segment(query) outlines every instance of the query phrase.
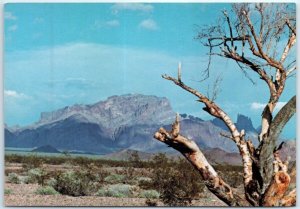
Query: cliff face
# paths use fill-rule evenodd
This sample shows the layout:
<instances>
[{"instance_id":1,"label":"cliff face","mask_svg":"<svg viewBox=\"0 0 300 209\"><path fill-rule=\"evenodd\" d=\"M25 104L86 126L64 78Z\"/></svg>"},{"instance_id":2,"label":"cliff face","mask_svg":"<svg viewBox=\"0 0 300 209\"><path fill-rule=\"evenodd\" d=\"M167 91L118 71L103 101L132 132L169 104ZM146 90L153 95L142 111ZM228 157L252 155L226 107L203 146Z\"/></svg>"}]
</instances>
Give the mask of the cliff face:
<instances>
[{"instance_id":1,"label":"cliff face","mask_svg":"<svg viewBox=\"0 0 300 209\"><path fill-rule=\"evenodd\" d=\"M162 125L169 130L176 114L172 109L169 102L166 98L136 94L128 94L130 95L113 96L104 101L89 105L79 105L69 106L52 112L42 113L39 121L30 126L18 128L11 128L5 127L5 147L31 148L49 145L57 149L73 151L80 151L100 153L110 153L122 149L131 149L148 152L173 152L175 151L154 139L153 135ZM227 128L219 120L205 121L197 117L181 114L181 133L191 139L195 140L202 149L219 148L228 152L237 152L236 145L231 141L220 136L220 132L224 132ZM256 142L255 138L257 133L253 127L251 120L245 116L239 115L237 119L237 126L244 129L252 134L254 143Z\"/></svg>"},{"instance_id":2,"label":"cliff face","mask_svg":"<svg viewBox=\"0 0 300 209\"><path fill-rule=\"evenodd\" d=\"M26 148L50 145L58 149L77 150L105 153L113 151L122 147L135 146L139 143L142 144L152 139L153 132L161 126L172 123L176 114L173 111L167 99L154 96L148 96L137 94L129 94L127 95L110 97L106 100L90 105L78 105L70 106L51 112L43 112L39 121L33 125L12 130L6 127L5 130L5 147L22 147Z\"/></svg>"}]
</instances>

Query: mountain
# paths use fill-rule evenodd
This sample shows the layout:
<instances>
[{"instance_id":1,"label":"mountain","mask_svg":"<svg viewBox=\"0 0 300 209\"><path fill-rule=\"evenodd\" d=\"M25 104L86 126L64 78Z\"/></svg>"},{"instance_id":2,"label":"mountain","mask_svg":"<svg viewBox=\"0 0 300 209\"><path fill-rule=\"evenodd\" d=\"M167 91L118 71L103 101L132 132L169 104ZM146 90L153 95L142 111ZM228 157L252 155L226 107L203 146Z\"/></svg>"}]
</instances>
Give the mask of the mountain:
<instances>
[{"instance_id":1,"label":"mountain","mask_svg":"<svg viewBox=\"0 0 300 209\"><path fill-rule=\"evenodd\" d=\"M258 133L257 129L255 128L254 127L250 118L241 114L238 114L237 119L235 124L238 130L240 130L244 129L246 132L247 133ZM224 122L221 119L215 118L214 119L210 121L216 126L217 126L223 129L224 130L228 131L228 129Z\"/></svg>"},{"instance_id":2,"label":"mountain","mask_svg":"<svg viewBox=\"0 0 300 209\"><path fill-rule=\"evenodd\" d=\"M5 146L10 147L29 148L50 145L57 149L66 150L74 150L102 153L100 154L109 153L126 147L135 146L139 146L151 149L151 147L162 146L160 143L152 139L152 135L160 126L172 123L176 114L173 111L168 100L164 98L153 96L148 96L137 94L127 94L129 95L115 96L110 97L106 100L90 105L78 105L70 106L51 112L47 112L41 113L41 119L33 125L12 130L8 128L5 129Z\"/></svg>"},{"instance_id":3,"label":"mountain","mask_svg":"<svg viewBox=\"0 0 300 209\"><path fill-rule=\"evenodd\" d=\"M5 126L5 147L28 148L40 147L47 145L59 150L66 150L74 152L85 152L103 154L107 154L128 149L151 153L160 152L175 153L176 151L163 143L153 139L153 135L160 127L164 127L169 130L176 114L173 110L167 98L137 94L126 94L128 95L114 96L110 97L105 100L89 105L80 105L68 106L52 112L43 112L39 121L29 126L9 128ZM206 121L199 118L185 114L181 114L181 134L193 140L203 149L208 149L219 148L227 152L238 152L236 145L230 140L221 136L220 133L226 130L218 120ZM239 114L237 119L238 123L237 125L251 132L254 129L250 118ZM257 140L253 140L255 145ZM253 136L258 135L255 132Z\"/></svg>"},{"instance_id":4,"label":"mountain","mask_svg":"<svg viewBox=\"0 0 300 209\"><path fill-rule=\"evenodd\" d=\"M39 147L32 150L32 152L36 152L51 153L60 153L60 151L59 151L53 147L49 145L45 145L40 147Z\"/></svg>"},{"instance_id":5,"label":"mountain","mask_svg":"<svg viewBox=\"0 0 300 209\"><path fill-rule=\"evenodd\" d=\"M239 153L229 153L219 148L211 148L213 149L208 149L204 151L203 152L208 161L212 164L219 164L238 165L242 165L242 160Z\"/></svg>"}]
</instances>

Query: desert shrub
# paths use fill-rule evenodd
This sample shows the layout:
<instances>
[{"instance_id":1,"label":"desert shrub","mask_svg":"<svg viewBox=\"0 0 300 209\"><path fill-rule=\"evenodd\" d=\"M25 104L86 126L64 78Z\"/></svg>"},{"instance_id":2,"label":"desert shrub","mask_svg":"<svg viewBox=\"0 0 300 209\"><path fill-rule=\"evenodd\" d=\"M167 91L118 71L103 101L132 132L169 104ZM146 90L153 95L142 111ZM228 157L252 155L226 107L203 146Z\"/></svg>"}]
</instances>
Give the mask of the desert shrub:
<instances>
[{"instance_id":1,"label":"desert shrub","mask_svg":"<svg viewBox=\"0 0 300 209\"><path fill-rule=\"evenodd\" d=\"M164 204L170 206L186 206L191 204L192 200L198 197L200 193L202 193L204 189L204 185L201 181L201 177L197 171L195 171L193 167L183 159L177 160L179 161L169 160L166 156L160 155L153 159L154 161L152 187L160 192L160 197Z\"/></svg>"},{"instance_id":2,"label":"desert shrub","mask_svg":"<svg viewBox=\"0 0 300 209\"><path fill-rule=\"evenodd\" d=\"M43 186L45 187L41 187L36 190L35 193L41 195L56 195L60 193L56 191L53 187L49 186Z\"/></svg>"},{"instance_id":3,"label":"desert shrub","mask_svg":"<svg viewBox=\"0 0 300 209\"><path fill-rule=\"evenodd\" d=\"M143 162L141 160L139 155L137 151L134 151L129 157L128 159L130 166L137 168L139 168L143 167Z\"/></svg>"},{"instance_id":4,"label":"desert shrub","mask_svg":"<svg viewBox=\"0 0 300 209\"><path fill-rule=\"evenodd\" d=\"M152 207L156 207L158 203L157 202L156 200L151 199L147 198L149 199L146 199L145 204L148 206Z\"/></svg>"},{"instance_id":5,"label":"desert shrub","mask_svg":"<svg viewBox=\"0 0 300 209\"><path fill-rule=\"evenodd\" d=\"M21 182L21 180L19 176L15 173L9 173L8 176L8 182L16 184L20 184Z\"/></svg>"},{"instance_id":6,"label":"desert shrub","mask_svg":"<svg viewBox=\"0 0 300 209\"><path fill-rule=\"evenodd\" d=\"M154 188L152 179L148 177L138 177L137 180L138 180L138 184L140 188L148 190L148 189L152 189Z\"/></svg>"},{"instance_id":7,"label":"desert shrub","mask_svg":"<svg viewBox=\"0 0 300 209\"><path fill-rule=\"evenodd\" d=\"M242 166L224 165L219 165L215 166L215 168L218 172L218 173L225 181L226 182L233 187L237 188L238 186L243 185L243 168Z\"/></svg>"},{"instance_id":8,"label":"desert shrub","mask_svg":"<svg viewBox=\"0 0 300 209\"><path fill-rule=\"evenodd\" d=\"M32 168L34 169L30 169L27 174L27 178L25 179L25 183L37 183L41 185L44 185L47 177L48 177L48 173L43 169L39 168Z\"/></svg>"},{"instance_id":9,"label":"desert shrub","mask_svg":"<svg viewBox=\"0 0 300 209\"><path fill-rule=\"evenodd\" d=\"M112 174L104 178L104 181L111 184L121 183L125 180L125 176L123 175L116 174Z\"/></svg>"},{"instance_id":10,"label":"desert shrub","mask_svg":"<svg viewBox=\"0 0 300 209\"><path fill-rule=\"evenodd\" d=\"M233 171L231 172L226 172L224 173L218 172L222 178L223 178L225 182L229 184L231 186L235 188L236 188L241 185L243 185L243 174L240 172Z\"/></svg>"},{"instance_id":11,"label":"desert shrub","mask_svg":"<svg viewBox=\"0 0 300 209\"><path fill-rule=\"evenodd\" d=\"M145 190L141 192L139 196L139 197L143 198L154 199L161 197L160 196L159 192L158 192L155 190Z\"/></svg>"},{"instance_id":12,"label":"desert shrub","mask_svg":"<svg viewBox=\"0 0 300 209\"><path fill-rule=\"evenodd\" d=\"M125 168L124 171L126 172L124 172L126 176L126 179L129 180L134 178L134 176L135 168L130 165L130 166Z\"/></svg>"},{"instance_id":13,"label":"desert shrub","mask_svg":"<svg viewBox=\"0 0 300 209\"><path fill-rule=\"evenodd\" d=\"M91 173L87 171L68 171L64 173L58 173L55 178L56 182L55 186L54 184L54 189L60 193L65 195L76 196L85 196L90 194L94 192L96 188L97 185L95 183L97 176L96 176Z\"/></svg>"},{"instance_id":14,"label":"desert shrub","mask_svg":"<svg viewBox=\"0 0 300 209\"><path fill-rule=\"evenodd\" d=\"M25 170L28 170L40 167L43 163L43 157L38 156L35 154L31 154L33 155L29 155L25 157L24 158L22 161L23 164L22 165Z\"/></svg>"},{"instance_id":15,"label":"desert shrub","mask_svg":"<svg viewBox=\"0 0 300 209\"><path fill-rule=\"evenodd\" d=\"M51 177L50 179L46 180L46 182L45 182L47 186L53 187L57 184L57 180L55 178Z\"/></svg>"},{"instance_id":16,"label":"desert shrub","mask_svg":"<svg viewBox=\"0 0 300 209\"><path fill-rule=\"evenodd\" d=\"M131 197L133 193L133 186L126 184L115 184L113 185L109 185L108 187L104 188L100 188L96 194L97 196L108 197L117 197L122 198L127 197Z\"/></svg>"},{"instance_id":17,"label":"desert shrub","mask_svg":"<svg viewBox=\"0 0 300 209\"><path fill-rule=\"evenodd\" d=\"M7 195L8 195L13 193L11 189L9 189L5 188L4 190L4 194Z\"/></svg>"},{"instance_id":18,"label":"desert shrub","mask_svg":"<svg viewBox=\"0 0 300 209\"><path fill-rule=\"evenodd\" d=\"M153 180L151 178L147 177L137 177L137 180L140 182L145 182L143 181L150 182Z\"/></svg>"}]
</instances>

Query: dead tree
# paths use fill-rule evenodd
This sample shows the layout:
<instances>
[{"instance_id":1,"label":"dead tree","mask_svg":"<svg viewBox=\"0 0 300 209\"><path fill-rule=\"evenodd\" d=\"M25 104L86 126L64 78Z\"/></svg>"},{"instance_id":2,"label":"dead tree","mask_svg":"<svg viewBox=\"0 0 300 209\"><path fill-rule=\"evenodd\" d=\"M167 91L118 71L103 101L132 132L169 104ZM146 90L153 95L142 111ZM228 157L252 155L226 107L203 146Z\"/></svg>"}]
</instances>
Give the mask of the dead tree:
<instances>
[{"instance_id":1,"label":"dead tree","mask_svg":"<svg viewBox=\"0 0 300 209\"><path fill-rule=\"evenodd\" d=\"M287 78L295 72L296 66L293 56L289 56L292 49L296 42L296 27L295 6L286 4L260 4L234 4L230 13L223 11L222 22L212 26L204 26L199 32L197 37L203 44L209 48L209 59L208 66L205 72L208 78L212 56L218 56L234 60L245 75L254 83L248 72L254 72L265 83L271 94L262 113L261 132L258 137L259 146L255 147L250 139L246 140L244 130L238 130L231 118L219 105L199 91L185 84L182 80L181 64L179 66L177 78L166 75L161 76L198 98L199 103L205 104L203 110L212 116L221 119L229 129L230 134L225 136L235 143L242 159L243 171L244 195L242 196L234 191L217 173L207 160L195 142L180 134L180 120L178 114L170 132L161 127L153 137L182 153L185 157L200 173L208 189L220 199L231 206L286 206L295 204L296 198L295 189L286 195L290 180L288 172L288 162L282 162L277 152L282 146L276 147L277 140L284 126L295 113L296 109L296 96L292 97L288 103L273 117L275 107L284 91Z\"/></svg>"}]
</instances>

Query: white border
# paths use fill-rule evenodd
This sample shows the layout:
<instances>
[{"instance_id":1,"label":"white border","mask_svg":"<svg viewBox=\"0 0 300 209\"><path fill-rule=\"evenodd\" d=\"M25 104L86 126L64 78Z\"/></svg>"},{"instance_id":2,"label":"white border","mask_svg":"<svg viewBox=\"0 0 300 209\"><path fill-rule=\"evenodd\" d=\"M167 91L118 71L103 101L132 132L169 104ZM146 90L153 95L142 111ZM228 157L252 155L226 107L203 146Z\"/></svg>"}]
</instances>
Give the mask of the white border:
<instances>
[{"instance_id":1,"label":"white border","mask_svg":"<svg viewBox=\"0 0 300 209\"><path fill-rule=\"evenodd\" d=\"M297 19L297 30L299 33L300 25L299 14L300 3L297 3L297 0L265 0L261 1L255 0L246 0L248 1L240 0L230 0L232 1L224 0L216 0L212 1L204 0L191 0L187 1L181 0L166 0L162 1L156 0L142 0L144 1L136 0L109 0L89 0L85 1L81 0L46 0L42 1L38 0L0 0L0 15L1 19L0 26L0 32L1 36L0 41L0 89L0 119L1 123L0 134L0 148L3 154L0 154L1 171L0 178L0 197L1 203L0 207L5 209L4 204L4 114L4 105L3 107L4 89L3 75L4 69L3 56L4 56L3 52L4 48L3 33L4 19L3 14L4 4L9 3L113 3L117 2L121 3L128 2L159 3L232 3L253 2L280 3L296 3ZM298 72L296 77L297 85L296 83L297 105L297 109L300 109L299 93L300 85L300 80ZM299 147L300 143L300 132L298 127L299 121L299 115L297 112L297 117L296 126L297 130L296 139L296 146ZM297 162L296 160L297 168L297 173L299 172L299 163L300 151L297 149ZM296 186L298 192L300 189L300 174L297 174L297 180ZM298 54L300 45L298 40L297 45L297 59L300 55ZM300 206L299 199L300 201L299 192L297 193L297 205ZM299 63L297 60L297 67L299 70ZM17 208L17 209L22 207L8 207L11 208ZM40 208L38 207L25 207L28 208ZM75 207L78 208L87 208L85 207ZM145 207L139 207L142 208L147 208ZM204 206L200 208L205 208ZM208 208L213 208L212 206Z\"/></svg>"}]
</instances>

